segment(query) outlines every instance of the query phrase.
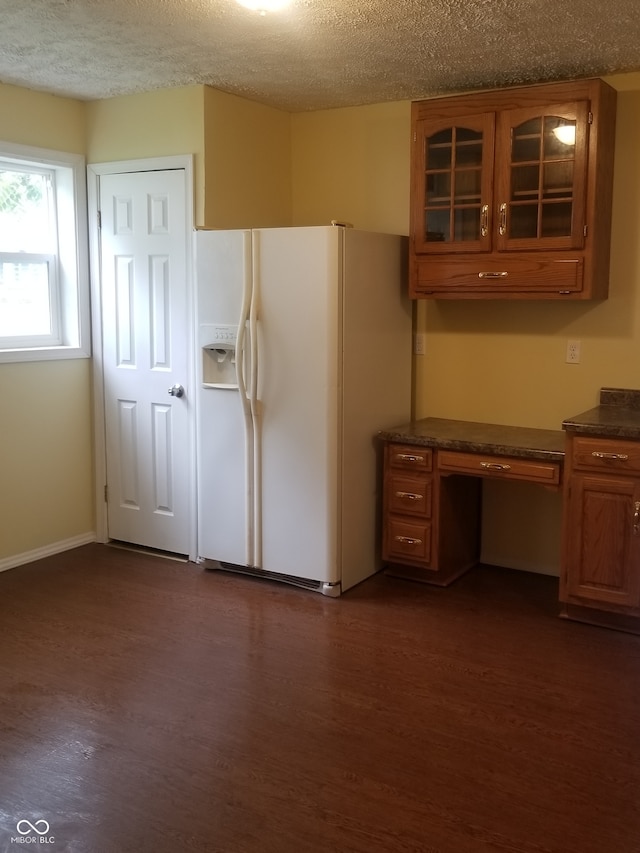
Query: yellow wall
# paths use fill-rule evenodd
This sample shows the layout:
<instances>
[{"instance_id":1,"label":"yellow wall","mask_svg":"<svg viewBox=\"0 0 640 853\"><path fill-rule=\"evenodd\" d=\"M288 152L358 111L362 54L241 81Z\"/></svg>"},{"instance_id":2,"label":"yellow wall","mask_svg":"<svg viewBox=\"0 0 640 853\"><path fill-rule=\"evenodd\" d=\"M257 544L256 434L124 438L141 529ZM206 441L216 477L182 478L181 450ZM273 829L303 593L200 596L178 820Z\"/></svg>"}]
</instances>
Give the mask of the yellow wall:
<instances>
[{"instance_id":1,"label":"yellow wall","mask_svg":"<svg viewBox=\"0 0 640 853\"><path fill-rule=\"evenodd\" d=\"M563 419L596 405L600 386L640 387L640 320L638 309L640 282L640 81L640 74L609 77L608 82L619 89L610 299L601 303L567 304L536 302L420 302L417 307L417 329L427 333L426 354L415 359L415 416L435 416L558 429ZM294 224L300 224L342 216L360 227L408 233L410 102L396 103L295 115L293 121ZM559 562L560 497L533 487L486 483L484 507L483 558L489 562L557 574ZM570 338L582 341L582 362L576 366L564 363L566 342Z\"/></svg>"},{"instance_id":2,"label":"yellow wall","mask_svg":"<svg viewBox=\"0 0 640 853\"><path fill-rule=\"evenodd\" d=\"M410 101L383 104L292 115L293 225L327 224L333 219L350 222L360 229L408 235L409 221L409 157Z\"/></svg>"},{"instance_id":3,"label":"yellow wall","mask_svg":"<svg viewBox=\"0 0 640 853\"><path fill-rule=\"evenodd\" d=\"M290 135L290 115L274 109L202 85L168 89L92 102L87 105L87 162L94 163L184 154L194 154L195 225L222 228L289 225L291 218Z\"/></svg>"},{"instance_id":4,"label":"yellow wall","mask_svg":"<svg viewBox=\"0 0 640 853\"><path fill-rule=\"evenodd\" d=\"M206 176L205 211L205 225L210 228L234 228L287 226L291 224L291 169L290 114L210 88L204 87L204 121Z\"/></svg>"},{"instance_id":5,"label":"yellow wall","mask_svg":"<svg viewBox=\"0 0 640 853\"><path fill-rule=\"evenodd\" d=\"M90 368L90 359L0 364L0 398L2 402L0 427L0 560L89 534L94 530L92 472ZM0 84L0 140L75 153L85 153L85 106L79 102Z\"/></svg>"},{"instance_id":6,"label":"yellow wall","mask_svg":"<svg viewBox=\"0 0 640 853\"><path fill-rule=\"evenodd\" d=\"M194 182L195 224L202 224L204 220L204 189L205 179L203 110L204 86L191 86L167 90L160 90L87 103L87 159L90 164L176 155L194 155Z\"/></svg>"},{"instance_id":7,"label":"yellow wall","mask_svg":"<svg viewBox=\"0 0 640 853\"><path fill-rule=\"evenodd\" d=\"M85 154L85 113L84 104L78 101L55 96L0 83L0 137L3 141L53 149L76 154Z\"/></svg>"}]
</instances>

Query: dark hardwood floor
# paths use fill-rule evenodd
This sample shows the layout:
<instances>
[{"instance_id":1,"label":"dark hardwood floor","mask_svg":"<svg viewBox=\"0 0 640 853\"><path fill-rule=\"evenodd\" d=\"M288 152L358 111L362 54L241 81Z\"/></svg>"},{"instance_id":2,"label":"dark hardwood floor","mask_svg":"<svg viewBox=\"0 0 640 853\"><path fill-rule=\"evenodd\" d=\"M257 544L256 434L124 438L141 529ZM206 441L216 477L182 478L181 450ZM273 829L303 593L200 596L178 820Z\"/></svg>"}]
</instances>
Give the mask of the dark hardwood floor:
<instances>
[{"instance_id":1,"label":"dark hardwood floor","mask_svg":"<svg viewBox=\"0 0 640 853\"><path fill-rule=\"evenodd\" d=\"M379 853L640 853L640 637L557 619L556 579L481 567L444 590L378 575L335 601L304 591L96 544L0 574L0 852L37 848L69 853Z\"/></svg>"}]
</instances>

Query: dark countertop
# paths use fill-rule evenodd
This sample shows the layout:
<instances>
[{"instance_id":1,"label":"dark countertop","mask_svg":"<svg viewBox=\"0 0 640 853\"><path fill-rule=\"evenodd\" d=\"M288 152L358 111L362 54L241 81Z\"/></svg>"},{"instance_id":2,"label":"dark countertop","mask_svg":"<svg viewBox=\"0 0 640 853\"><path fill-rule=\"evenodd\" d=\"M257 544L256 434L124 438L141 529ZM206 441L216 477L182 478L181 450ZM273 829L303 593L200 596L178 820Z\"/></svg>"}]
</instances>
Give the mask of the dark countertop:
<instances>
[{"instance_id":1,"label":"dark countertop","mask_svg":"<svg viewBox=\"0 0 640 853\"><path fill-rule=\"evenodd\" d=\"M478 453L555 461L564 461L565 434L563 430L580 434L617 437L640 440L640 390L602 388L600 392L600 405L562 422L562 430L549 430L428 417L379 432L378 437L383 440L411 445Z\"/></svg>"},{"instance_id":2,"label":"dark countertop","mask_svg":"<svg viewBox=\"0 0 640 853\"><path fill-rule=\"evenodd\" d=\"M603 388L600 392L600 405L573 417L565 419L562 425L564 430L579 434L640 440L640 391L634 390Z\"/></svg>"},{"instance_id":3,"label":"dark countertop","mask_svg":"<svg viewBox=\"0 0 640 853\"><path fill-rule=\"evenodd\" d=\"M378 434L381 439L405 444L468 452L556 461L563 461L565 438L562 430L548 430L435 418L426 418L383 431Z\"/></svg>"}]
</instances>

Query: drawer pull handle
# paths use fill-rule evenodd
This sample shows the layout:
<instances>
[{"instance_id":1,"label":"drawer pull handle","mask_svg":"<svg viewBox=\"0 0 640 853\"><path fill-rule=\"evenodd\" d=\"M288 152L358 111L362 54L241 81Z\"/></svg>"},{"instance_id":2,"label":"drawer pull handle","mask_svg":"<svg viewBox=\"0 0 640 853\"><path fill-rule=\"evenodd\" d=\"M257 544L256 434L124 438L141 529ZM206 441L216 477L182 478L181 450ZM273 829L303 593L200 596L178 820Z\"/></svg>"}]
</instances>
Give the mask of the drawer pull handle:
<instances>
[{"instance_id":1,"label":"drawer pull handle","mask_svg":"<svg viewBox=\"0 0 640 853\"><path fill-rule=\"evenodd\" d=\"M484 462L480 462L480 467L487 470L498 471L507 471L511 470L511 466L507 464Z\"/></svg>"},{"instance_id":2,"label":"drawer pull handle","mask_svg":"<svg viewBox=\"0 0 640 853\"><path fill-rule=\"evenodd\" d=\"M607 460L620 461L625 461L629 458L628 454L621 454L593 451L591 455L596 458Z\"/></svg>"},{"instance_id":3,"label":"drawer pull handle","mask_svg":"<svg viewBox=\"0 0 640 853\"><path fill-rule=\"evenodd\" d=\"M398 535L394 536L395 540L403 544L415 545L422 544L422 540L420 539Z\"/></svg>"},{"instance_id":4,"label":"drawer pull handle","mask_svg":"<svg viewBox=\"0 0 640 853\"><path fill-rule=\"evenodd\" d=\"M425 457L409 454L397 454L395 458L402 461L415 462L423 462Z\"/></svg>"},{"instance_id":5,"label":"drawer pull handle","mask_svg":"<svg viewBox=\"0 0 640 853\"><path fill-rule=\"evenodd\" d=\"M414 493L410 493L402 491L396 491L395 496L401 499L406 499L412 501L416 501L423 500L424 496L420 494Z\"/></svg>"},{"instance_id":6,"label":"drawer pull handle","mask_svg":"<svg viewBox=\"0 0 640 853\"><path fill-rule=\"evenodd\" d=\"M640 532L640 501L636 501L634 504L633 529L633 533L636 537Z\"/></svg>"},{"instance_id":7,"label":"drawer pull handle","mask_svg":"<svg viewBox=\"0 0 640 853\"><path fill-rule=\"evenodd\" d=\"M508 271L482 271L478 273L478 278L485 279L490 279L503 278L508 276Z\"/></svg>"}]
</instances>

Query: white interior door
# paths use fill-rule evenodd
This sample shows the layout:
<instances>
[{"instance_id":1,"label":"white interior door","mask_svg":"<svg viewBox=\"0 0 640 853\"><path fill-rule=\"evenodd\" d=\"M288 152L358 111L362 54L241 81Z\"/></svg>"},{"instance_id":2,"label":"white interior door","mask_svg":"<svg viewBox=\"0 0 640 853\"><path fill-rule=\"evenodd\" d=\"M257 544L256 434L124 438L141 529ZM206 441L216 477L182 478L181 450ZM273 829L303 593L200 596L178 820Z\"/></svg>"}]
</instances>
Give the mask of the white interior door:
<instances>
[{"instance_id":1,"label":"white interior door","mask_svg":"<svg viewBox=\"0 0 640 853\"><path fill-rule=\"evenodd\" d=\"M191 346L188 285L185 172L178 169L101 175L99 186L99 202L101 214L100 253L108 534L110 538L182 554L190 553L191 429L191 397L188 385Z\"/></svg>"}]
</instances>

